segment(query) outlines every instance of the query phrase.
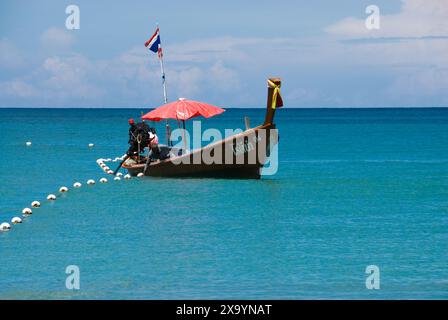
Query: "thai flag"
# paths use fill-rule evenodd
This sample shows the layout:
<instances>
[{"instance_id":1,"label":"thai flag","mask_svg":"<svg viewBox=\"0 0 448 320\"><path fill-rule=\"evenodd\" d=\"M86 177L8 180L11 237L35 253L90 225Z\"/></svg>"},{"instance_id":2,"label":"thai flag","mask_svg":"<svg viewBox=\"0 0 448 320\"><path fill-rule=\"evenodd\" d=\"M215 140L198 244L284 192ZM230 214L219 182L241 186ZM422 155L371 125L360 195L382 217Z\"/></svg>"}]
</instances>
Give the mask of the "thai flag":
<instances>
[{"instance_id":1,"label":"thai flag","mask_svg":"<svg viewBox=\"0 0 448 320\"><path fill-rule=\"evenodd\" d=\"M145 43L145 47L149 47L149 49L155 53L158 53L158 57L160 58L163 56L160 38L160 34L159 29L158 27L155 32L151 38Z\"/></svg>"}]
</instances>

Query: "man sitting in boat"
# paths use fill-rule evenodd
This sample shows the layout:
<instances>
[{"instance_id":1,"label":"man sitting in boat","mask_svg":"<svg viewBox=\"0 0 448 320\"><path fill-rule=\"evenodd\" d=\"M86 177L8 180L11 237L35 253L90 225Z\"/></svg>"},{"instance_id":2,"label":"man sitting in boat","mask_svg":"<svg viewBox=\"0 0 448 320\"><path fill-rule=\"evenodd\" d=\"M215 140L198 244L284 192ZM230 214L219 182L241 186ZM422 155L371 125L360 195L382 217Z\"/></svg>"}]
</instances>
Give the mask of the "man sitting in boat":
<instances>
[{"instance_id":1,"label":"man sitting in boat","mask_svg":"<svg viewBox=\"0 0 448 320\"><path fill-rule=\"evenodd\" d=\"M163 160L161 156L161 153L159 145L158 137L156 133L155 128L151 128L149 134L149 150L144 170L145 173L148 168L149 164L154 160Z\"/></svg>"},{"instance_id":2,"label":"man sitting in boat","mask_svg":"<svg viewBox=\"0 0 448 320\"><path fill-rule=\"evenodd\" d=\"M149 145L150 151L148 154L148 158L152 157L156 159L160 159L160 153L158 137L156 133L155 128L151 128L149 134Z\"/></svg>"}]
</instances>

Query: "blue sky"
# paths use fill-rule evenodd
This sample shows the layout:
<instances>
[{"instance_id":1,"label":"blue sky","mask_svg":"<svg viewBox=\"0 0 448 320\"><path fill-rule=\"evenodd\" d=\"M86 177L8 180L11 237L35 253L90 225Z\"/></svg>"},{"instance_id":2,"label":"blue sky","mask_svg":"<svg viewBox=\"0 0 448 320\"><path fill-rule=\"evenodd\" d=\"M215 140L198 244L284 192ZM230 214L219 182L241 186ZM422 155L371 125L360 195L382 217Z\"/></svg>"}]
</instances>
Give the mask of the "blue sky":
<instances>
[{"instance_id":1,"label":"blue sky","mask_svg":"<svg viewBox=\"0 0 448 320\"><path fill-rule=\"evenodd\" d=\"M266 99L265 81L268 76L280 76L283 80L283 95L287 107L448 107L448 7L445 0L414 0L268 1L47 1L1 0L0 5L0 107L155 107L163 102L159 67L156 55L149 52L142 44L154 33L156 21L160 24L165 60L169 101L182 97L210 102L225 107L263 107ZM364 25L366 7L371 4L378 5L381 15L380 30L368 30ZM65 7L74 3L80 7L80 30L67 30Z\"/></svg>"}]
</instances>

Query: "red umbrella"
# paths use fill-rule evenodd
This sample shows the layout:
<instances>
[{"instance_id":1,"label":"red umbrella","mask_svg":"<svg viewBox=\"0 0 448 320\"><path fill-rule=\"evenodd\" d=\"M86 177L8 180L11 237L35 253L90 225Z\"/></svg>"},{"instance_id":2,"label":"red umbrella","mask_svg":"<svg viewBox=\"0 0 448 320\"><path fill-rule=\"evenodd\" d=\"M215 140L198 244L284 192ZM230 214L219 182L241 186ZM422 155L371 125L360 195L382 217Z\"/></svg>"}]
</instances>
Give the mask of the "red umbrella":
<instances>
[{"instance_id":1,"label":"red umbrella","mask_svg":"<svg viewBox=\"0 0 448 320\"><path fill-rule=\"evenodd\" d=\"M208 104L201 102L194 101L181 98L174 102L169 103L159 107L142 116L143 120L159 121L163 119L175 119L184 121L198 116L202 116L206 118L209 118L222 113L225 111L224 109Z\"/></svg>"}]
</instances>

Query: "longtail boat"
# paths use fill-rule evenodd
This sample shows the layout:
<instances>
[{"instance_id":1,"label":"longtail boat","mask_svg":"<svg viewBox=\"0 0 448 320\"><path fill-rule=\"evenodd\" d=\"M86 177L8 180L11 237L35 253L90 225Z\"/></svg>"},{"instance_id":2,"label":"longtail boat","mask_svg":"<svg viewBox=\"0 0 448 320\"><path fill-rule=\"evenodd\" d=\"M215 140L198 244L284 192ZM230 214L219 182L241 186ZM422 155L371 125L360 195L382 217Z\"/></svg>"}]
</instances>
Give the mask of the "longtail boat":
<instances>
[{"instance_id":1,"label":"longtail boat","mask_svg":"<svg viewBox=\"0 0 448 320\"><path fill-rule=\"evenodd\" d=\"M142 172L145 176L162 177L193 177L242 178L259 179L261 175L261 169L265 164L273 147L278 143L278 132L274 123L275 110L284 105L280 93L281 80L277 78L269 78L268 83L267 105L264 123L254 128L249 127L248 121L246 121L246 130L241 133L230 136L198 149L188 152L184 149L160 145L161 152L168 155L168 159L152 161L148 163L143 162L137 163L133 161L123 163L123 168L127 170L130 175L135 176Z\"/></svg>"}]
</instances>

